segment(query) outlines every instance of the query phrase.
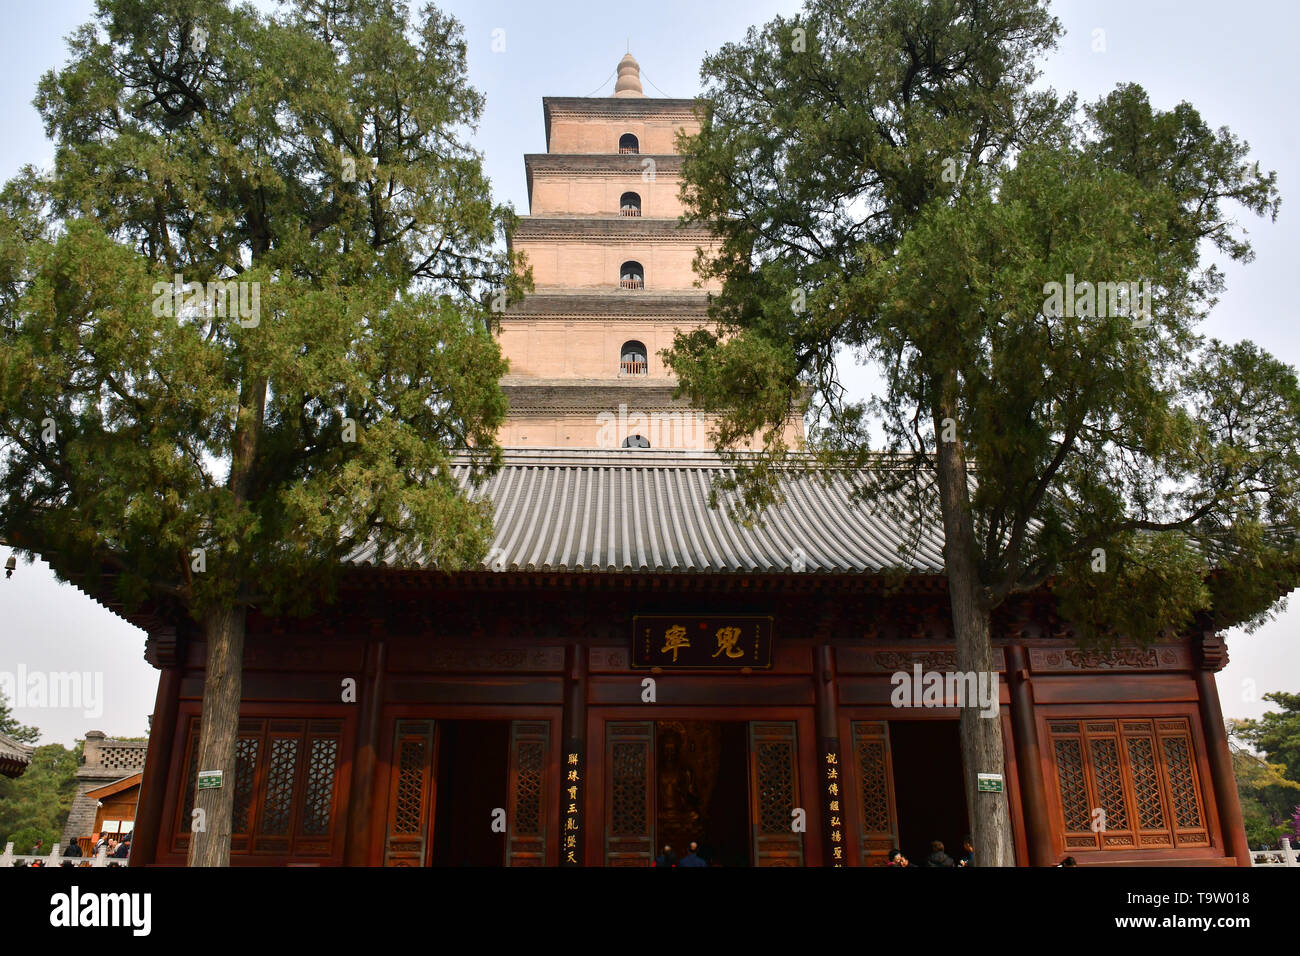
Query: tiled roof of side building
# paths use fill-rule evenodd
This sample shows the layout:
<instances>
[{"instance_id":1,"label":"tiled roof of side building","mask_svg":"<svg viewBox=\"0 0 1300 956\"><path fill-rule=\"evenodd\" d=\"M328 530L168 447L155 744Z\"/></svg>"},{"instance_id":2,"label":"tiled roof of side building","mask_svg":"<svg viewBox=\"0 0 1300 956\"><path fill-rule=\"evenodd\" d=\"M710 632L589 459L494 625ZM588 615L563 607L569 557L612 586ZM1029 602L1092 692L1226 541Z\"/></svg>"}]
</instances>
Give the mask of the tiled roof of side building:
<instances>
[{"instance_id":1,"label":"tiled roof of side building","mask_svg":"<svg viewBox=\"0 0 1300 956\"><path fill-rule=\"evenodd\" d=\"M22 774L30 762L34 748L25 745L4 734L0 733L0 774L12 777L16 777Z\"/></svg>"},{"instance_id":2,"label":"tiled roof of side building","mask_svg":"<svg viewBox=\"0 0 1300 956\"><path fill-rule=\"evenodd\" d=\"M853 500L849 474L836 475L827 484L817 477L792 473L781 480L782 503L767 510L758 526L746 527L731 517L725 505L709 508L712 480L733 470L714 452L651 450L506 449L503 468L477 488L469 486L470 464L458 459L454 471L475 499L489 498L495 512L495 538L480 570L515 571L702 573L872 573L895 569L924 574L942 574L942 529L928 526L910 548L911 529L885 516L885 511ZM360 566L393 565L366 545L346 560Z\"/></svg>"}]
</instances>

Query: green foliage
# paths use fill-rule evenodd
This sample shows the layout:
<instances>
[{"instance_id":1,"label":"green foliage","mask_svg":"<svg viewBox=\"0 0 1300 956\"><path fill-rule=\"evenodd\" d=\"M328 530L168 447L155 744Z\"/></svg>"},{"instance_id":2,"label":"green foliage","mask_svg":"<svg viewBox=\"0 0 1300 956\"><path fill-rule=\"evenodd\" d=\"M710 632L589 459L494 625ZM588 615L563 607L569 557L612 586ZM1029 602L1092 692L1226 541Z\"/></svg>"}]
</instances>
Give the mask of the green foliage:
<instances>
[{"instance_id":1,"label":"green foliage","mask_svg":"<svg viewBox=\"0 0 1300 956\"><path fill-rule=\"evenodd\" d=\"M665 357L693 401L722 415L716 438L730 449L757 433L764 439L762 456L735 456L746 507L770 503L776 465L865 470L864 498L914 527L938 520L937 460L945 429L970 485L949 498L971 519L979 601L986 612L1015 594L1051 586L1086 641L1105 642L1122 635L1144 642L1192 628L1258 624L1300 579L1300 390L1294 370L1250 343L1207 342L1196 329L1223 286L1209 253L1249 262L1236 210L1274 218L1280 205L1273 173L1263 173L1231 131L1211 129L1189 104L1158 111L1140 87L1127 84L1080 110L1074 98L1032 88L1036 63L1061 33L1045 4L1024 0L809 0L797 18L777 18L704 60L707 108L700 133L683 141L686 218L719 232L722 250L696 267L724 286L710 309L716 328L680 336ZM847 401L835 364L845 354L876 362L885 388L868 404ZM810 416L808 455L790 462L776 429L788 415Z\"/></svg>"},{"instance_id":2,"label":"green foliage","mask_svg":"<svg viewBox=\"0 0 1300 956\"><path fill-rule=\"evenodd\" d=\"M1300 695L1282 692L1264 694L1264 699L1279 705L1280 711L1267 711L1260 720L1250 719L1238 721L1235 726L1236 734L1266 756L1270 763L1283 765L1287 777L1300 784Z\"/></svg>"},{"instance_id":3,"label":"green foliage","mask_svg":"<svg viewBox=\"0 0 1300 956\"><path fill-rule=\"evenodd\" d=\"M11 708L3 693L0 693L0 732L21 743L28 744L34 744L40 739L40 730L34 726L22 725L14 716Z\"/></svg>"},{"instance_id":4,"label":"green foliage","mask_svg":"<svg viewBox=\"0 0 1300 956\"><path fill-rule=\"evenodd\" d=\"M1291 833L1292 808L1300 802L1300 783L1284 764L1260 757L1242 746L1242 742L1252 743L1257 722L1249 720L1229 720L1227 724L1230 741L1234 772L1248 840L1252 848L1277 846L1280 838ZM1270 713L1265 718L1278 716Z\"/></svg>"},{"instance_id":5,"label":"green foliage","mask_svg":"<svg viewBox=\"0 0 1300 956\"><path fill-rule=\"evenodd\" d=\"M465 499L448 463L454 450L474 449L481 469L494 467L505 400L497 383L506 366L490 333L489 291L524 289L501 242L514 213L492 202L479 155L466 143L484 103L466 82L466 46L458 23L429 6L413 18L406 5L385 0L300 1L274 17L211 0L99 0L95 20L70 37L70 62L42 78L36 104L58 149L50 175L27 169L0 197L0 536L95 590L106 573L124 604L183 608L197 618L216 606L253 605L270 612L301 610L332 587L341 558L368 540L389 557L454 569L483 555L490 532L490 513ZM175 300L176 275L208 293Z\"/></svg>"},{"instance_id":6,"label":"green foliage","mask_svg":"<svg viewBox=\"0 0 1300 956\"><path fill-rule=\"evenodd\" d=\"M22 776L15 779L0 776L0 850L6 842L13 842L15 853L26 854L38 839L45 840L43 851L48 853L59 840L76 792L76 772L80 764L82 746L79 742L71 751L58 743L38 747L33 754L31 762Z\"/></svg>"}]
</instances>

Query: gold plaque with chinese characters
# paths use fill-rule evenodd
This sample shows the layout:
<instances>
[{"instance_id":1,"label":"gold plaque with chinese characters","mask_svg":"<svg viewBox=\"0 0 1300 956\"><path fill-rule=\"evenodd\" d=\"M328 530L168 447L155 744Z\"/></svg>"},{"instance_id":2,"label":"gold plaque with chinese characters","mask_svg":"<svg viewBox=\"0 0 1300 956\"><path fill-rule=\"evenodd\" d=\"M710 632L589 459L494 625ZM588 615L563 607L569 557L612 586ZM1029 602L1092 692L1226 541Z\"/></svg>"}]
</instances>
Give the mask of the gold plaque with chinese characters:
<instances>
[{"instance_id":1,"label":"gold plaque with chinese characters","mask_svg":"<svg viewBox=\"0 0 1300 956\"><path fill-rule=\"evenodd\" d=\"M735 668L768 669L772 666L773 618L768 616L664 615L636 615L633 619L633 645L630 659L632 668L694 669L715 668Z\"/></svg>"}]
</instances>

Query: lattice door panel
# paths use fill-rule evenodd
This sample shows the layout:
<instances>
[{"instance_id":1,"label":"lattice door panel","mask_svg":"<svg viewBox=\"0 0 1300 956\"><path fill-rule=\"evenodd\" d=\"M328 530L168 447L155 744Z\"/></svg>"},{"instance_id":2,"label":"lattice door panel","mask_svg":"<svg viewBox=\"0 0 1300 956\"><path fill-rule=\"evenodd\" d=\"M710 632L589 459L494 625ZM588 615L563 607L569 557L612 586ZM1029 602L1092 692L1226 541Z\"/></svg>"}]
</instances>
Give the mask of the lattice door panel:
<instances>
[{"instance_id":1,"label":"lattice door panel","mask_svg":"<svg viewBox=\"0 0 1300 956\"><path fill-rule=\"evenodd\" d=\"M546 846L549 826L547 794L549 789L547 772L550 732L549 721L512 721L509 776L509 806L507 810L507 833L505 866L546 866Z\"/></svg>"},{"instance_id":2,"label":"lattice door panel","mask_svg":"<svg viewBox=\"0 0 1300 956\"><path fill-rule=\"evenodd\" d=\"M331 852L337 832L343 721L330 719L293 719L244 717L240 721L236 746L231 847L233 853L305 856L326 856ZM187 771L186 788L177 819L172 846L175 851L188 850L190 818L195 801L199 728L199 718L192 718L186 760Z\"/></svg>"},{"instance_id":3,"label":"lattice door panel","mask_svg":"<svg viewBox=\"0 0 1300 956\"><path fill-rule=\"evenodd\" d=\"M800 805L796 732L796 722L750 722L751 826L753 837L753 858L755 866L802 866L804 862L803 833L793 831L793 810Z\"/></svg>"},{"instance_id":4,"label":"lattice door panel","mask_svg":"<svg viewBox=\"0 0 1300 956\"><path fill-rule=\"evenodd\" d=\"M1209 845L1209 836L1201 801L1189 726L1185 718L1165 719L1121 719L1053 720L1049 723L1065 849L1151 849Z\"/></svg>"},{"instance_id":5,"label":"lattice door panel","mask_svg":"<svg viewBox=\"0 0 1300 956\"><path fill-rule=\"evenodd\" d=\"M887 722L853 721L851 725L852 752L850 774L855 786L860 864L866 866L885 865L889 850L897 844L897 821L893 788L892 761Z\"/></svg>"},{"instance_id":6,"label":"lattice door panel","mask_svg":"<svg viewBox=\"0 0 1300 956\"><path fill-rule=\"evenodd\" d=\"M1159 742L1158 757L1164 771L1160 776L1166 785L1165 796L1171 811L1176 846L1207 846L1211 843L1200 795L1200 788L1190 729L1185 719L1155 720L1156 735Z\"/></svg>"},{"instance_id":7,"label":"lattice door panel","mask_svg":"<svg viewBox=\"0 0 1300 956\"><path fill-rule=\"evenodd\" d=\"M396 723L390 767L388 807L383 866L425 866L430 836L430 825L436 805L437 725L433 720L400 720Z\"/></svg>"},{"instance_id":8,"label":"lattice door panel","mask_svg":"<svg viewBox=\"0 0 1300 956\"><path fill-rule=\"evenodd\" d=\"M606 788L605 863L609 866L650 866L655 856L655 824L656 820L655 725L654 721L606 722L605 769Z\"/></svg>"}]
</instances>

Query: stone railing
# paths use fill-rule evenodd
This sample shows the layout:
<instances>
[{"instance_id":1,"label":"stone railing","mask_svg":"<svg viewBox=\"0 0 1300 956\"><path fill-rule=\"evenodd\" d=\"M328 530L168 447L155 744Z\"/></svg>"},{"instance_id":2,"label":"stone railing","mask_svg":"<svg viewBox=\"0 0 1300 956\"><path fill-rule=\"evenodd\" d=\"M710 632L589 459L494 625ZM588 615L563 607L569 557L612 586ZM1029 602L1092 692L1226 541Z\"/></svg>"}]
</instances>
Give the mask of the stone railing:
<instances>
[{"instance_id":1,"label":"stone railing","mask_svg":"<svg viewBox=\"0 0 1300 956\"><path fill-rule=\"evenodd\" d=\"M1293 867L1300 866L1300 849L1293 849L1288 838L1283 837L1281 841L1281 850L1251 850L1252 865L1256 867L1265 867L1284 866Z\"/></svg>"},{"instance_id":2,"label":"stone railing","mask_svg":"<svg viewBox=\"0 0 1300 956\"><path fill-rule=\"evenodd\" d=\"M3 854L0 854L0 868L23 866L60 867L66 862L71 863L75 866L106 867L112 862L125 866L127 861L123 859L109 859L106 848L101 848L93 858L81 857L62 857L62 847L56 844L48 856L42 855L14 854L14 843L6 843Z\"/></svg>"}]
</instances>

